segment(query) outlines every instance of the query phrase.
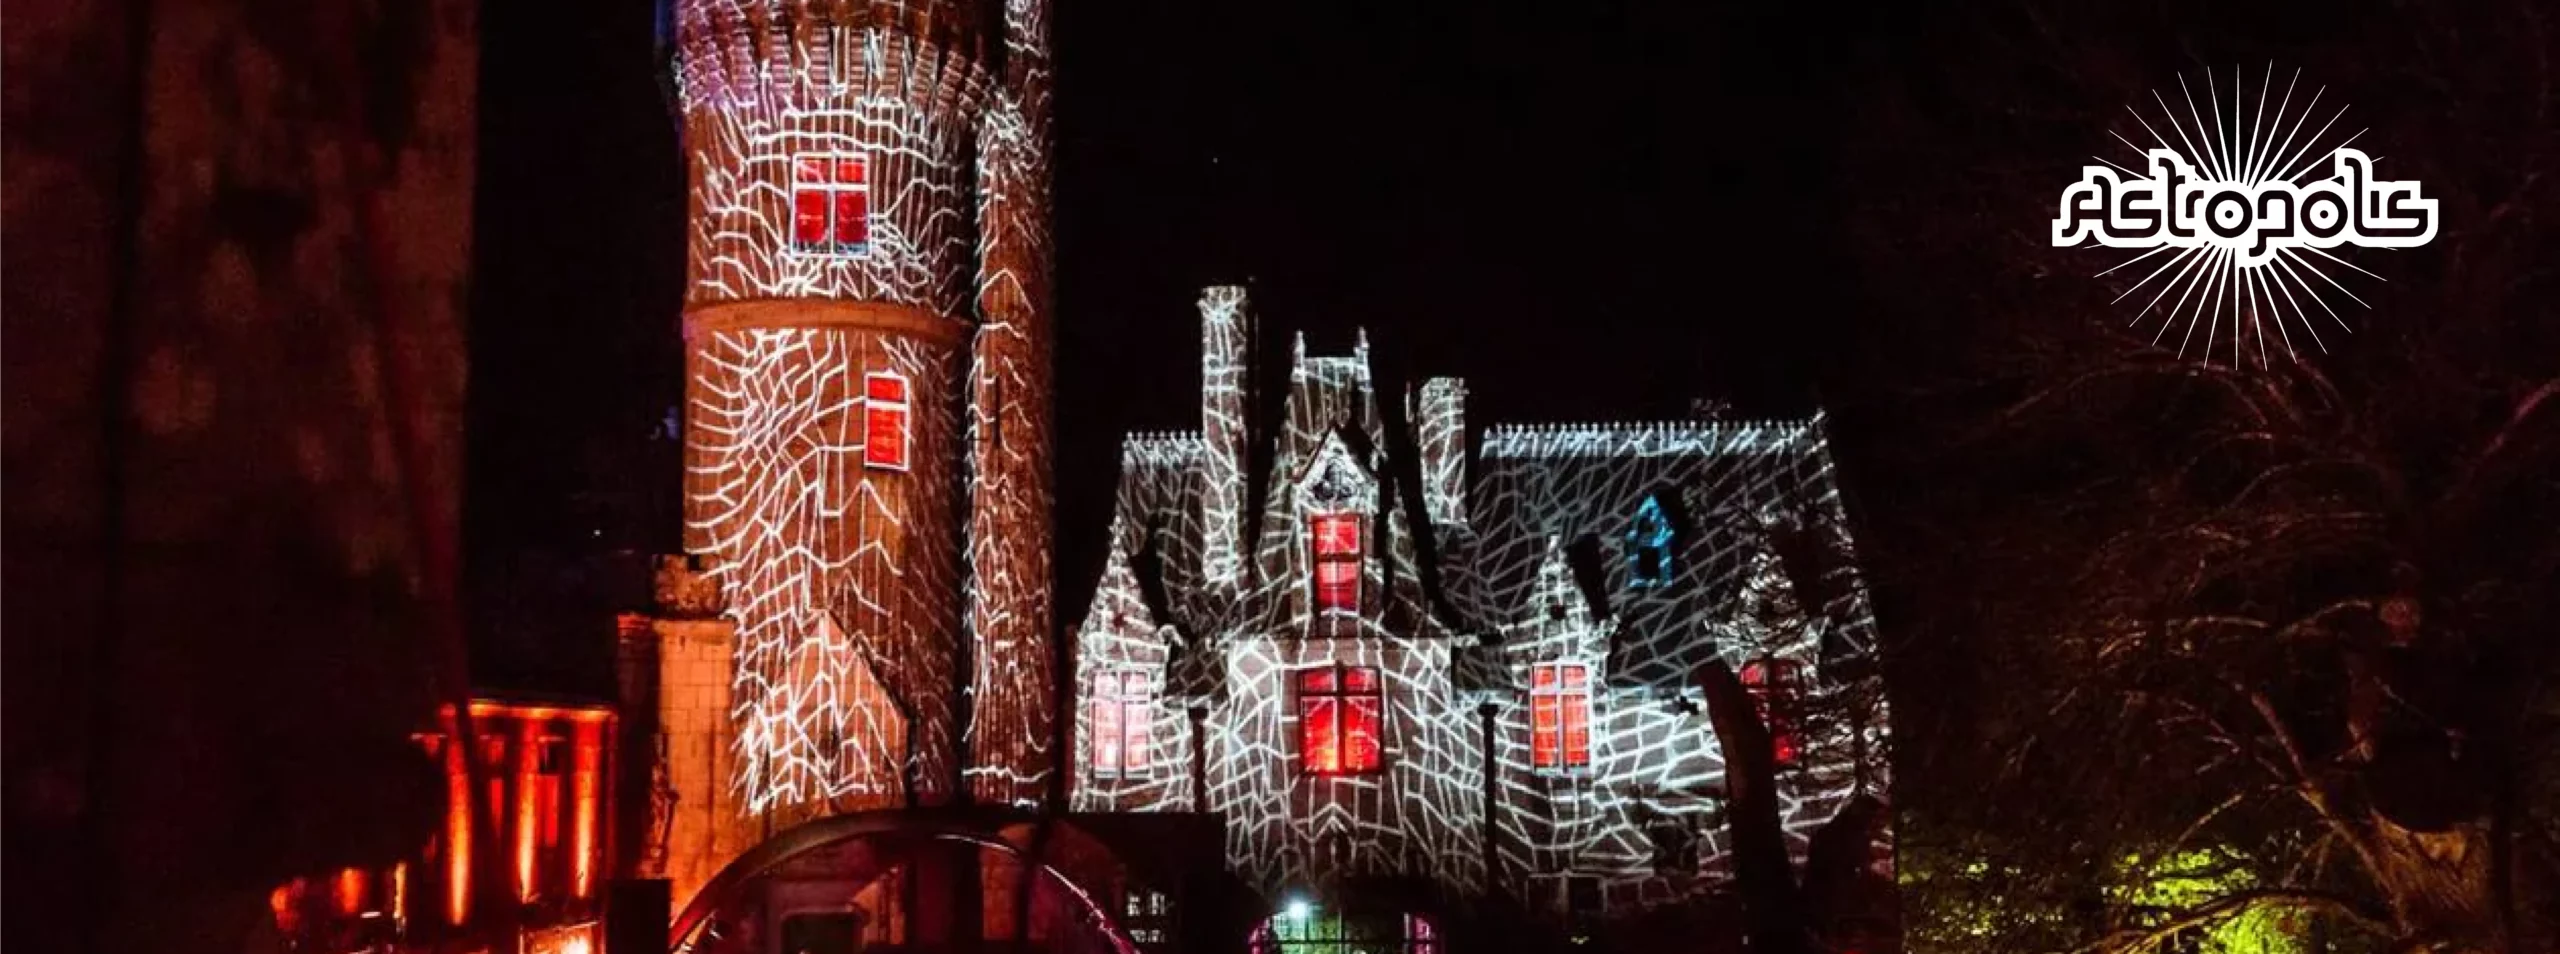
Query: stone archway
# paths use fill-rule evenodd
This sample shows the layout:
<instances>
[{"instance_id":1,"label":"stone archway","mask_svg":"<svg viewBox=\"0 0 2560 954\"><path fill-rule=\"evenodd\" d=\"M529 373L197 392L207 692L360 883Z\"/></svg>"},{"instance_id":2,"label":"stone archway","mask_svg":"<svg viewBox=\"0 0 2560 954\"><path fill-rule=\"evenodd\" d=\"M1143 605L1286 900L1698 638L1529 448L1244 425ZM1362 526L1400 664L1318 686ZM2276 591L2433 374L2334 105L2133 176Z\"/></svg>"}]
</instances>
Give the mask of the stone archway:
<instances>
[{"instance_id":1,"label":"stone archway","mask_svg":"<svg viewBox=\"0 0 2560 954\"><path fill-rule=\"evenodd\" d=\"M858 881L869 881L926 845L969 846L1006 857L1032 875L1040 897L1063 899L1078 914L1078 922L1098 949L1120 954L1139 954L1139 948L1115 915L1109 893L1116 864L1095 840L1060 819L1000 808L884 809L838 815L804 823L779 833L732 860L697 891L670 925L670 950L685 954L706 950L704 931L727 912L763 903L754 896L759 885L795 865L805 865L813 858L855 869L847 874Z\"/></svg>"}]
</instances>

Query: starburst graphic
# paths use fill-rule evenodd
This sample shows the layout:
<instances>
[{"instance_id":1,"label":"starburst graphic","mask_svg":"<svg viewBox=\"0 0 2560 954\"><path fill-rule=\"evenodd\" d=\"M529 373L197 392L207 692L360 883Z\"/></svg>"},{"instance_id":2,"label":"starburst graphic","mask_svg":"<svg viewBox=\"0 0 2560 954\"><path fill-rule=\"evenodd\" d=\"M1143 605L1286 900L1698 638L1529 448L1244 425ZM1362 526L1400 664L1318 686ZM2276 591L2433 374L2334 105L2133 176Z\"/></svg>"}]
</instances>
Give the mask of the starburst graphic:
<instances>
[{"instance_id":1,"label":"starburst graphic","mask_svg":"<svg viewBox=\"0 0 2560 954\"><path fill-rule=\"evenodd\" d=\"M2155 325L2152 342L2164 347L2174 334L2181 359L2192 350L2210 362L2227 353L2233 366L2268 365L2278 349L2294 360L2302 349L2328 350L2329 337L2353 332L2339 309L2371 308L2346 282L2382 277L2331 252L2341 244L2385 248L2421 246L2435 235L2435 201L2420 197L2419 183L2383 181L2373 175L2376 159L2353 147L2367 129L2346 132L2346 105L2323 106L2328 88L2302 89L2300 70L2280 80L2270 62L2252 97L2242 69L2235 66L2227 102L2214 73L2207 71L2200 90L2181 75L2174 101L2162 89L2151 92L2152 115L2138 102L2125 108L2134 125L2109 134L2135 157L2131 166L2100 156L2065 193L2054 226L2054 245L2067 248L2093 237L2102 245L2143 251L2097 274L2140 274L2114 301L2142 303L2126 326Z\"/></svg>"}]
</instances>

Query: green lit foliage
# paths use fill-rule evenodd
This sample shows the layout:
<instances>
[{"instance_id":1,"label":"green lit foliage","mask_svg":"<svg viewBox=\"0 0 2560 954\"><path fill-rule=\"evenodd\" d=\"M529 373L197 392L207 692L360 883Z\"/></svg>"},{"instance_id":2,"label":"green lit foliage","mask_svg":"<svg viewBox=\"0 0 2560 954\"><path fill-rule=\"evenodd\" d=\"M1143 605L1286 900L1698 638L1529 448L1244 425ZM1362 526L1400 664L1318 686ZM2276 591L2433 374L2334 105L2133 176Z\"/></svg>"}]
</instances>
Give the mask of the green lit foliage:
<instances>
[{"instance_id":1,"label":"green lit foliage","mask_svg":"<svg viewBox=\"0 0 2560 954\"><path fill-rule=\"evenodd\" d=\"M2116 908L2134 917L2137 928L2153 928L2197 918L2200 922L2160 937L2151 948L2206 954L2309 954L2310 914L2281 897L2220 907L2261 887L2254 864L2240 854L2226 849L2186 849L2151 858L2133 854L2125 858L2111 898ZM2219 914L2195 915L2206 910L2219 910Z\"/></svg>"},{"instance_id":2,"label":"green lit foliage","mask_svg":"<svg viewBox=\"0 0 2560 954\"><path fill-rule=\"evenodd\" d=\"M1897 880L1905 898L1926 899L1924 904L1905 904L1903 928L1907 949L1917 954L1960 954L1996 950L2058 950L2073 947L2080 935L2071 902L2076 892L2045 879L2016 860L1992 863L1992 856L2018 858L2026 855L1968 832L1958 841L1944 824L1908 813L1898 820Z\"/></svg>"}]
</instances>

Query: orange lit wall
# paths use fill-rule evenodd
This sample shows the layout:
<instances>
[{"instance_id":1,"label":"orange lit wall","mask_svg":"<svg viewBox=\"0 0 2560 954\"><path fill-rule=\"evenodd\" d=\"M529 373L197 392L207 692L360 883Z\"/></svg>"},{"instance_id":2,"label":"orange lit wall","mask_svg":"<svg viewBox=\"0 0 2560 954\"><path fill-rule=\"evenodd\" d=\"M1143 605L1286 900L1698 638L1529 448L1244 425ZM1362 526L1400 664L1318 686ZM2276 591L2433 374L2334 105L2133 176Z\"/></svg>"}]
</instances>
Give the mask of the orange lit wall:
<instances>
[{"instance_id":1,"label":"orange lit wall","mask_svg":"<svg viewBox=\"0 0 2560 954\"><path fill-rule=\"evenodd\" d=\"M479 804L505 814L486 826L511 853L513 895L519 902L568 892L578 899L592 898L604 851L606 753L613 713L604 707L509 703L483 699L472 703L473 726L483 739L512 739L512 758L483 765L488 798ZM480 754L471 747L445 746L448 779L447 840L453 846L446 858L448 917L452 924L464 924L471 914L473 803L462 760ZM574 738L572 796L569 806L570 852L567 856L542 850L542 805L535 782L545 738L565 730ZM449 717L445 720L448 738L454 728Z\"/></svg>"},{"instance_id":2,"label":"orange lit wall","mask_svg":"<svg viewBox=\"0 0 2560 954\"><path fill-rule=\"evenodd\" d=\"M368 873L362 868L351 867L340 870L335 880L334 899L339 914L351 916L362 912L365 899Z\"/></svg>"},{"instance_id":3,"label":"orange lit wall","mask_svg":"<svg viewBox=\"0 0 2560 954\"><path fill-rule=\"evenodd\" d=\"M426 753L443 761L446 800L439 847L424 846L407 860L381 868L349 868L297 878L275 889L269 899L279 931L298 944L331 943L351 929L404 950L469 950L509 923L493 922L474 905L475 890L500 891L499 885L474 876L477 868L511 856L512 870L494 869L491 875L512 883L514 900L544 904L516 925L550 938L558 954L593 954L597 883L607 865L610 783L615 713L604 705L523 703L481 699L470 705L471 720L482 745L459 745L456 712L446 706L435 729L414 735ZM549 798L533 778L542 771L546 739L551 743L558 788ZM488 834L494 849L479 844L478 832ZM495 894L501 911L510 907L504 894ZM411 908L413 888L424 906ZM512 741L513 759L503 757Z\"/></svg>"},{"instance_id":4,"label":"orange lit wall","mask_svg":"<svg viewBox=\"0 0 2560 954\"><path fill-rule=\"evenodd\" d=\"M585 721L577 724L574 738L573 825L571 830L573 891L576 898L593 897L595 873L600 861L599 829L601 822L604 728L600 721Z\"/></svg>"},{"instance_id":5,"label":"orange lit wall","mask_svg":"<svg viewBox=\"0 0 2560 954\"><path fill-rule=\"evenodd\" d=\"M542 739L542 722L528 717L518 725L518 740L515 747L514 772L515 805L514 836L516 895L520 901L531 901L536 894L537 848L540 823L534 780Z\"/></svg>"},{"instance_id":6,"label":"orange lit wall","mask_svg":"<svg viewBox=\"0 0 2560 954\"><path fill-rule=\"evenodd\" d=\"M444 718L446 742L444 747L448 785L445 836L448 848L446 855L447 919L449 924L460 925L466 921L469 914L471 892L472 836L471 794L466 769L471 747L457 740L453 714L448 712Z\"/></svg>"}]
</instances>

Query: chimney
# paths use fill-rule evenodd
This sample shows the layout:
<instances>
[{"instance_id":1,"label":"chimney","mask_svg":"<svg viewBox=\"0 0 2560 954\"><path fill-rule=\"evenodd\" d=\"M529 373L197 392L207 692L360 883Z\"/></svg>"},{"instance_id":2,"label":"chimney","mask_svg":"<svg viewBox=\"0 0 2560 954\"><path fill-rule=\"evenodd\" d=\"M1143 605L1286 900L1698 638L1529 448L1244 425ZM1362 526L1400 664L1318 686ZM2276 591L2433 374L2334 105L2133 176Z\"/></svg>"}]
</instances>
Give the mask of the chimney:
<instances>
[{"instance_id":1,"label":"chimney","mask_svg":"<svg viewBox=\"0 0 2560 954\"><path fill-rule=\"evenodd\" d=\"M1461 378L1431 378L1409 395L1408 416L1415 428L1421 474L1421 488L1428 520L1436 527L1453 527L1465 524L1465 386Z\"/></svg>"},{"instance_id":2,"label":"chimney","mask_svg":"<svg viewBox=\"0 0 2560 954\"><path fill-rule=\"evenodd\" d=\"M1239 286L1206 287L1199 302L1203 329L1203 399L1202 438L1204 450L1203 543L1202 570L1211 588L1232 594L1241 588L1244 562L1243 540L1252 400L1253 326L1247 306L1245 289Z\"/></svg>"}]
</instances>

